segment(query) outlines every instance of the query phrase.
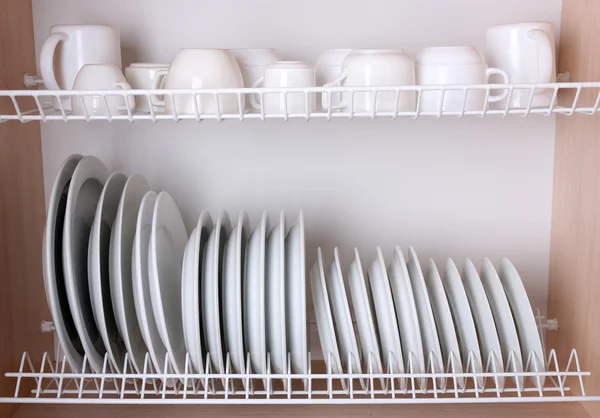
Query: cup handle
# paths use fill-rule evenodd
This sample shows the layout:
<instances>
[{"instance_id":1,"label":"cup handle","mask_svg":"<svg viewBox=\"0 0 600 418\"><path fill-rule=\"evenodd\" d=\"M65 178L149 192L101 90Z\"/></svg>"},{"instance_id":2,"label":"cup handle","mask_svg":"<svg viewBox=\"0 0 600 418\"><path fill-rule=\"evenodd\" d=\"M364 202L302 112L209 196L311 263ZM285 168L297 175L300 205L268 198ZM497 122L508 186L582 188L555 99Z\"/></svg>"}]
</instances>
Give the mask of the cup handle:
<instances>
[{"instance_id":1,"label":"cup handle","mask_svg":"<svg viewBox=\"0 0 600 418\"><path fill-rule=\"evenodd\" d=\"M251 106L255 109L260 110L261 106L258 100L257 99L258 94L254 93L250 95L250 102ZM252 88L256 88L263 84L264 82L264 76L261 76L260 78L253 83Z\"/></svg>"},{"instance_id":2,"label":"cup handle","mask_svg":"<svg viewBox=\"0 0 600 418\"><path fill-rule=\"evenodd\" d=\"M323 85L323 87L332 87L339 84L348 77L348 73L347 68L344 68L336 78L332 81ZM328 100L328 95L325 91L321 95L322 107L327 110L330 108ZM348 105L343 100L337 105L331 106L331 110L339 110L344 108Z\"/></svg>"},{"instance_id":3,"label":"cup handle","mask_svg":"<svg viewBox=\"0 0 600 418\"><path fill-rule=\"evenodd\" d=\"M160 89L164 89L166 80L166 76L168 73L168 69L160 69L156 71L153 81L151 89L154 90ZM163 108L165 107L165 99L160 99L155 95L151 95L151 102L152 106Z\"/></svg>"},{"instance_id":4,"label":"cup handle","mask_svg":"<svg viewBox=\"0 0 600 418\"><path fill-rule=\"evenodd\" d=\"M114 83L114 86L123 90L131 90L131 86L126 82L119 81ZM135 97L131 95L127 95L126 98L130 110L133 112L135 109ZM126 106L119 106L118 105L117 110L122 111L127 111L128 109L129 108L125 105Z\"/></svg>"},{"instance_id":5,"label":"cup handle","mask_svg":"<svg viewBox=\"0 0 600 418\"><path fill-rule=\"evenodd\" d=\"M503 79L503 84L509 84L509 78L508 74L504 71L500 69L496 68L487 68L486 71L486 78L488 83L491 76L494 75L500 75ZM507 97L509 93L508 89L504 89L502 93L498 95L493 95L491 93L488 99L488 102L492 103L502 101Z\"/></svg>"},{"instance_id":6,"label":"cup handle","mask_svg":"<svg viewBox=\"0 0 600 418\"><path fill-rule=\"evenodd\" d=\"M538 73L536 82L541 83L548 83L552 82L553 74L552 74L554 66L553 63L553 58L552 43L548 34L548 33L540 29L532 29L527 34L528 38L534 40L536 43L538 51ZM539 91L537 93L543 93L543 91Z\"/></svg>"},{"instance_id":7,"label":"cup handle","mask_svg":"<svg viewBox=\"0 0 600 418\"><path fill-rule=\"evenodd\" d=\"M50 90L59 90L61 89L56 79L54 68L54 53L59 42L68 40L69 36L64 33L56 33L49 36L42 47L40 55L40 73L46 88ZM73 86L65 86L69 89Z\"/></svg>"}]
</instances>

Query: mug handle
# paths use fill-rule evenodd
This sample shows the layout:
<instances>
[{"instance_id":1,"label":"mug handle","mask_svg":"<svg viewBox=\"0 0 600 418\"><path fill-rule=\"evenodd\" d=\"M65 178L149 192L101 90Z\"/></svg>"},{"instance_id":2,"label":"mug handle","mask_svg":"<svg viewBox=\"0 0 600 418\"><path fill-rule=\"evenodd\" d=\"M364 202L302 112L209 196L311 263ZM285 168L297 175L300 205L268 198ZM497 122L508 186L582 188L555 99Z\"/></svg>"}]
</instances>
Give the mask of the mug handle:
<instances>
[{"instance_id":1,"label":"mug handle","mask_svg":"<svg viewBox=\"0 0 600 418\"><path fill-rule=\"evenodd\" d=\"M40 71L45 87L50 90L61 90L56 78L54 70L54 57L55 51L59 42L68 40L69 36L64 33L56 33L49 36L42 47L40 55ZM69 90L73 86L66 86Z\"/></svg>"},{"instance_id":2,"label":"mug handle","mask_svg":"<svg viewBox=\"0 0 600 418\"><path fill-rule=\"evenodd\" d=\"M503 79L503 84L509 84L509 78L508 74L504 71L500 69L496 68L486 68L486 76L488 84L489 80L492 75L500 75ZM508 96L509 92L506 88L502 93L498 95L493 95L491 93L488 99L488 102L492 103L502 101Z\"/></svg>"},{"instance_id":3,"label":"mug handle","mask_svg":"<svg viewBox=\"0 0 600 418\"><path fill-rule=\"evenodd\" d=\"M123 90L131 90L131 86L126 82L119 81L114 83L114 86ZM129 109L133 112L135 109L135 98L133 95L132 95L125 96L129 106ZM128 110L126 105L124 106L118 106L116 109L120 111L124 110L124 112Z\"/></svg>"},{"instance_id":4,"label":"mug handle","mask_svg":"<svg viewBox=\"0 0 600 418\"><path fill-rule=\"evenodd\" d=\"M167 69L160 69L156 71L152 84L151 89L154 90L160 89L164 89L167 75L169 70ZM163 108L165 107L165 99L160 99L155 95L151 95L151 102L152 106Z\"/></svg>"},{"instance_id":5,"label":"mug handle","mask_svg":"<svg viewBox=\"0 0 600 418\"><path fill-rule=\"evenodd\" d=\"M254 94L250 94L250 103L253 108L257 110L260 110L261 106L258 100L257 101L258 94L256 93L252 93ZM252 88L256 88L263 84L264 82L264 76L261 76L260 78L255 81L252 85Z\"/></svg>"},{"instance_id":6,"label":"mug handle","mask_svg":"<svg viewBox=\"0 0 600 418\"><path fill-rule=\"evenodd\" d=\"M536 43L538 51L538 78L535 82L542 83L548 83L552 82L553 60L552 44L548 33L540 29L532 29L527 33L528 38L534 40ZM544 91L538 91L536 93L542 94Z\"/></svg>"},{"instance_id":7,"label":"mug handle","mask_svg":"<svg viewBox=\"0 0 600 418\"><path fill-rule=\"evenodd\" d=\"M332 81L323 85L323 87L332 87L336 85L341 84L341 82L347 78L348 74L347 68L344 68L336 78ZM328 94L324 91L321 95L322 106L324 110L329 110ZM342 101L337 105L331 106L331 110L339 110L347 107L347 103Z\"/></svg>"}]
</instances>

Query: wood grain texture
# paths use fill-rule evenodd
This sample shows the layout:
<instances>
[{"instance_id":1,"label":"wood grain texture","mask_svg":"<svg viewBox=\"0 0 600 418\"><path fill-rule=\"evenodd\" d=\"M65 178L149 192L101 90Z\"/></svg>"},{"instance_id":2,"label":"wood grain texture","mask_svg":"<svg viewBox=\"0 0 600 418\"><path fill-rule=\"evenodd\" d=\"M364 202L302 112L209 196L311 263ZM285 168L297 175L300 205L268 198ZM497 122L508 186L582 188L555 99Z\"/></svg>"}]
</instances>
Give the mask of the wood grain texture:
<instances>
[{"instance_id":1,"label":"wood grain texture","mask_svg":"<svg viewBox=\"0 0 600 418\"><path fill-rule=\"evenodd\" d=\"M558 117L556 135L549 294L549 316L559 318L560 331L548 333L549 346L558 350L561 363L565 365L571 348L577 348L583 368L592 372L592 376L585 381L587 394L600 395L600 327L597 322L600 317L600 117L575 116L571 117ZM572 81L600 81L600 2L593 0L568 0L563 2L563 12L558 72L570 71ZM591 416L600 416L600 404L583 404Z\"/></svg>"}]
</instances>

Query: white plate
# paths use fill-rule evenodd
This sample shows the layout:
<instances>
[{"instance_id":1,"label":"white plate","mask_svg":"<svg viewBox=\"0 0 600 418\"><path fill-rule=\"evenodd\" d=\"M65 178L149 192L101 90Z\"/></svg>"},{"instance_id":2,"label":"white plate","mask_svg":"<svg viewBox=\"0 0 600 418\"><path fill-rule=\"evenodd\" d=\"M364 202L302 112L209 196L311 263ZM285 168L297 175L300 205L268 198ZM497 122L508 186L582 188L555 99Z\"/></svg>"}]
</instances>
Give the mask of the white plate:
<instances>
[{"instance_id":1,"label":"white plate","mask_svg":"<svg viewBox=\"0 0 600 418\"><path fill-rule=\"evenodd\" d=\"M438 335L437 329L429 296L419 261L416 252L412 246L410 246L407 267L408 270L418 315L424 351L426 370L431 372L432 368L438 373L444 373L444 367ZM438 378L438 387L443 390L446 386L446 378Z\"/></svg>"},{"instance_id":2,"label":"white plate","mask_svg":"<svg viewBox=\"0 0 600 418\"><path fill-rule=\"evenodd\" d=\"M351 363L351 372L354 374L362 374L362 370L360 360L360 355L349 305L339 258L338 248L334 248L334 261L331 266L326 281L330 299L335 327L339 341L339 346L341 358L341 362L344 372L349 373L349 366ZM361 387L366 390L366 382L360 378Z\"/></svg>"},{"instance_id":3,"label":"white plate","mask_svg":"<svg viewBox=\"0 0 600 418\"><path fill-rule=\"evenodd\" d=\"M133 242L136 230L136 224L141 201L150 188L145 178L140 175L133 175L127 181L123 190L111 234L110 251L110 290L114 312L118 328L126 346L130 363L139 374L143 371L144 358L147 348L140 331L135 310L135 305L133 293L132 264L132 254Z\"/></svg>"},{"instance_id":4,"label":"white plate","mask_svg":"<svg viewBox=\"0 0 600 418\"><path fill-rule=\"evenodd\" d=\"M152 307L148 267L149 255L149 245L152 226L152 219L157 196L156 192L148 191L142 200L136 222L136 231L133 244L132 267L134 302L138 323L150 357L155 372L163 373L165 369L166 355L166 349L161 339L156 323Z\"/></svg>"},{"instance_id":5,"label":"white plate","mask_svg":"<svg viewBox=\"0 0 600 418\"><path fill-rule=\"evenodd\" d=\"M89 241L88 258L88 273L90 296L94 317L108 355L112 365L117 372L122 372L124 364L126 349L124 342L119 332L114 314L110 292L109 256L111 231L116 215L122 192L128 177L123 173L118 171L111 174L106 182L98 203Z\"/></svg>"},{"instance_id":6,"label":"white plate","mask_svg":"<svg viewBox=\"0 0 600 418\"><path fill-rule=\"evenodd\" d=\"M539 333L533 312L525 288L519 275L515 267L508 259L504 258L501 262L500 267L498 272L513 313L519 337L523 361L526 366L530 358L528 372L536 372L545 371L545 357ZM530 381L536 387L538 387L538 379L535 377L530 377ZM539 387L543 387L545 378L541 377Z\"/></svg>"},{"instance_id":7,"label":"white plate","mask_svg":"<svg viewBox=\"0 0 600 418\"><path fill-rule=\"evenodd\" d=\"M433 260L429 258L429 266L428 273L426 277L426 283L435 319L443 353L444 365L448 372L462 373L463 371L459 345L454 322L446 294L437 268ZM459 388L465 388L465 379L459 376L456 381ZM452 364L450 360L451 355L453 359Z\"/></svg>"},{"instance_id":8,"label":"white plate","mask_svg":"<svg viewBox=\"0 0 600 418\"><path fill-rule=\"evenodd\" d=\"M502 358L502 353L494 319L486 294L476 269L470 259L466 259L464 264L462 277L464 286L474 319L480 344L482 356L482 364L485 370L492 372L504 372L504 368ZM504 385L504 377L498 377L496 385L499 389L503 389Z\"/></svg>"},{"instance_id":9,"label":"white plate","mask_svg":"<svg viewBox=\"0 0 600 418\"><path fill-rule=\"evenodd\" d=\"M181 314L181 274L183 255L188 238L186 230L178 208L171 196L165 192L161 192L158 196L153 213L149 252L149 272L150 292L153 311L160 337L168 352L171 365L176 373L183 373L185 369L185 359L186 355Z\"/></svg>"},{"instance_id":10,"label":"white plate","mask_svg":"<svg viewBox=\"0 0 600 418\"><path fill-rule=\"evenodd\" d=\"M321 248L318 247L317 261L311 270L310 275L311 290L318 331L323 357L327 367L327 370L334 374L340 374L344 373L342 368L339 350L333 320L325 279L325 275ZM344 390L346 389L346 381L341 378L341 383Z\"/></svg>"},{"instance_id":11,"label":"white plate","mask_svg":"<svg viewBox=\"0 0 600 418\"><path fill-rule=\"evenodd\" d=\"M405 368L407 373L425 373L425 366L422 341L418 320L418 316L415 301L405 260L402 252L399 247L395 247L392 263L388 266L388 271L395 307L395 317L397 318L403 345L403 354L406 364ZM427 379L421 378L418 386L423 390L427 387Z\"/></svg>"},{"instance_id":12,"label":"white plate","mask_svg":"<svg viewBox=\"0 0 600 418\"><path fill-rule=\"evenodd\" d=\"M204 252L208 238L213 228L213 221L208 211L203 211L200 216L196 227L190 236L184 252L184 259L182 267L182 278L181 291L183 328L185 344L190 358L191 365L196 373L205 373L202 331L202 316L201 311L202 301L200 289L200 283Z\"/></svg>"},{"instance_id":13,"label":"white plate","mask_svg":"<svg viewBox=\"0 0 600 418\"><path fill-rule=\"evenodd\" d=\"M465 372L470 373L482 373L482 364L481 355L477 333L466 293L458 270L453 260L449 258L446 263L443 282L458 333L461 350L461 355ZM483 378L477 378L477 385L480 390L483 386ZM469 366L469 356L471 353L471 363Z\"/></svg>"},{"instance_id":14,"label":"white plate","mask_svg":"<svg viewBox=\"0 0 600 418\"><path fill-rule=\"evenodd\" d=\"M244 269L244 286L243 293L245 298L244 303L244 338L246 350L250 353L250 367L256 373L266 373L267 369L266 356L265 303L265 288L266 250L265 245L269 221L267 212L265 211L259 224L251 234L248 244ZM263 380L266 388L266 379Z\"/></svg>"},{"instance_id":15,"label":"white plate","mask_svg":"<svg viewBox=\"0 0 600 418\"><path fill-rule=\"evenodd\" d=\"M520 373L523 371L523 367L521 349L516 328L511 310L503 287L495 268L489 259L485 258L481 271L481 281L488 299L494 318L500 341L505 368L506 371ZM519 377L516 381L519 386L523 386L523 378ZM513 357L510 361L508 357Z\"/></svg>"},{"instance_id":16,"label":"white plate","mask_svg":"<svg viewBox=\"0 0 600 418\"><path fill-rule=\"evenodd\" d=\"M73 319L89 364L94 372L98 373L102 371L104 357L106 350L94 319L90 298L87 273L88 249L90 232L99 198L109 174L107 169L98 158L91 156L85 156L79 163L75 169L69 186L63 233L63 255L65 279L68 301Z\"/></svg>"},{"instance_id":17,"label":"white plate","mask_svg":"<svg viewBox=\"0 0 600 418\"><path fill-rule=\"evenodd\" d=\"M43 239L43 271L46 295L48 304L57 336L59 340L66 359L73 372L80 373L82 367L84 351L72 316L67 298L66 286L63 267L62 245L63 239L64 217L68 196L70 182L77 165L83 157L77 153L67 158L60 167L51 192L48 208L46 224Z\"/></svg>"},{"instance_id":18,"label":"white plate","mask_svg":"<svg viewBox=\"0 0 600 418\"><path fill-rule=\"evenodd\" d=\"M292 372L298 374L308 373L308 350L306 292L306 275L305 252L304 223L303 211L300 211L298 219L287 234L285 244L285 270L286 310L287 346L290 353ZM304 385L306 390L309 381L305 378Z\"/></svg>"},{"instance_id":19,"label":"white plate","mask_svg":"<svg viewBox=\"0 0 600 418\"><path fill-rule=\"evenodd\" d=\"M244 261L250 230L248 216L243 209L239 215L238 222L227 241L225 249L225 257L223 269L223 312L224 318L223 322L226 348L229 355L233 373L246 373L246 354L244 349L242 309L244 303L242 294ZM243 382L244 386L246 382L244 378Z\"/></svg>"},{"instance_id":20,"label":"white plate","mask_svg":"<svg viewBox=\"0 0 600 418\"><path fill-rule=\"evenodd\" d=\"M350 266L348 276L348 280L351 298L356 320L360 344L362 351L362 361L367 373L379 374L383 373L379 344L374 322L371 304L363 272L358 250L354 248L355 259ZM381 378L380 382L383 388L387 388L385 379Z\"/></svg>"},{"instance_id":21,"label":"white plate","mask_svg":"<svg viewBox=\"0 0 600 418\"><path fill-rule=\"evenodd\" d=\"M221 374L225 373L224 349L222 342L221 317L221 284L224 249L227 239L231 232L231 225L228 213L224 211L219 214L213 230L207 241L202 263L201 280L202 321L207 350L210 355L212 365L211 372Z\"/></svg>"}]
</instances>

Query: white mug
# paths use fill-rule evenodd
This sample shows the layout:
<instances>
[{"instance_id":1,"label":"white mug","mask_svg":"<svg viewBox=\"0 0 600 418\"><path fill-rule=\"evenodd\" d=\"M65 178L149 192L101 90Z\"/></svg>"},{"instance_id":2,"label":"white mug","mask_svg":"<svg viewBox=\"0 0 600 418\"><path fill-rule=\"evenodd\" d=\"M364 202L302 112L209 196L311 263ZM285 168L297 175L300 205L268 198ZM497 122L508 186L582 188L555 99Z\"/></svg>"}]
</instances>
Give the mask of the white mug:
<instances>
[{"instance_id":1,"label":"white mug","mask_svg":"<svg viewBox=\"0 0 600 418\"><path fill-rule=\"evenodd\" d=\"M230 52L224 49L182 49L176 56L168 69L157 70L153 83L153 89L161 88L168 89L217 89L244 88L244 83L240 68L236 60ZM240 114L237 94L219 94L218 103L214 94L195 94L196 101L191 94L177 94L172 96L173 102L167 96L162 100L154 96L153 105L165 108L167 113L185 115L196 114L196 110L201 114L216 114L218 109L221 114ZM242 112L244 108L244 94L241 98ZM163 85L162 78L166 75Z\"/></svg>"},{"instance_id":2,"label":"white mug","mask_svg":"<svg viewBox=\"0 0 600 418\"><path fill-rule=\"evenodd\" d=\"M268 65L269 65L281 59L275 49L263 48L261 49L231 49L229 50L236 59L241 69L245 87L252 87L257 80L263 76ZM246 107L248 111L252 110L250 103L246 103Z\"/></svg>"},{"instance_id":3,"label":"white mug","mask_svg":"<svg viewBox=\"0 0 600 418\"><path fill-rule=\"evenodd\" d=\"M73 86L73 90L116 90L120 89L127 90L131 89L120 69L111 64L86 64L80 70L75 79ZM127 97L127 104L124 96L106 96L106 104L103 95L86 94L81 98L78 96L71 97L72 111L74 115L85 115L86 110L88 116L108 116L107 107L111 116L128 114L127 107L128 106L132 113L135 109L135 98L131 95Z\"/></svg>"},{"instance_id":4,"label":"white mug","mask_svg":"<svg viewBox=\"0 0 600 418\"><path fill-rule=\"evenodd\" d=\"M121 68L121 55L119 31L115 28L105 25L57 25L50 28L50 35L42 47L40 57L40 73L47 90L71 90L76 77L82 67L86 64L111 64ZM70 110L70 101L67 97L62 103L66 110ZM58 104L55 100L54 107L59 108Z\"/></svg>"},{"instance_id":5,"label":"white mug","mask_svg":"<svg viewBox=\"0 0 600 418\"><path fill-rule=\"evenodd\" d=\"M133 63L125 69L125 79L132 89L141 90L147 90L152 89L154 79L158 70L168 70L170 64L166 63ZM143 96L136 96L136 111L150 113L150 107L148 98ZM153 106L154 111L158 111L159 107Z\"/></svg>"},{"instance_id":6,"label":"white mug","mask_svg":"<svg viewBox=\"0 0 600 418\"><path fill-rule=\"evenodd\" d=\"M501 68L507 72L513 84L556 83L556 53L554 24L547 22L531 22L495 26L488 29L486 33L487 58L490 65ZM509 105L510 108L527 108L531 100L532 107L550 107L553 95L553 89L537 89L532 99L530 89L515 89L512 94ZM504 107L504 103L498 107Z\"/></svg>"},{"instance_id":7,"label":"white mug","mask_svg":"<svg viewBox=\"0 0 600 418\"><path fill-rule=\"evenodd\" d=\"M349 87L404 86L410 86L415 85L415 68L412 59L401 50L385 50L369 49L367 50L353 50L344 60L341 72L332 82L326 83L323 87L331 87L338 84ZM415 106L415 92L401 92L396 100L396 91L379 92L376 97L376 105L374 109L375 93L367 92L358 92L354 94L354 112L394 112L397 104L399 111L413 111ZM352 93L343 93L340 104L331 106L332 110L340 109L350 111L352 97ZM327 109L326 93L323 93L322 106Z\"/></svg>"},{"instance_id":8,"label":"white mug","mask_svg":"<svg viewBox=\"0 0 600 418\"><path fill-rule=\"evenodd\" d=\"M495 68L488 68L483 56L473 47L457 46L453 47L432 47L423 49L417 58L417 84L426 86L487 84L491 75L498 75L502 77L504 83L509 83L509 78L505 71ZM471 90L466 92L459 90L447 90L445 94L440 91L430 91L424 90L421 97L420 110L428 112L436 112L440 110L447 112L460 112L464 109L468 111L480 111L484 109L486 92L482 90ZM488 102L497 102L506 98L509 92L505 90L498 95L489 94Z\"/></svg>"},{"instance_id":9,"label":"white mug","mask_svg":"<svg viewBox=\"0 0 600 418\"><path fill-rule=\"evenodd\" d=\"M317 59L315 65L316 85L321 86L334 80L341 72L343 61L352 50L350 49L327 49L320 54ZM341 101L341 94L338 92L331 94L331 101L333 106L338 106ZM327 101L327 96L325 95L321 102Z\"/></svg>"},{"instance_id":10,"label":"white mug","mask_svg":"<svg viewBox=\"0 0 600 418\"><path fill-rule=\"evenodd\" d=\"M266 88L280 88L311 87L315 87L315 73L313 65L299 61L277 61L266 68L264 76L260 78L254 83L253 87L258 87L261 85ZM306 97L306 93L287 93L287 101L283 93L264 93L264 109L265 113L285 113L287 103L287 113L297 114L306 113L307 109ZM308 113L314 112L315 107L315 93L308 93ZM259 110L261 106L255 95L250 95L250 100L252 107Z\"/></svg>"}]
</instances>

